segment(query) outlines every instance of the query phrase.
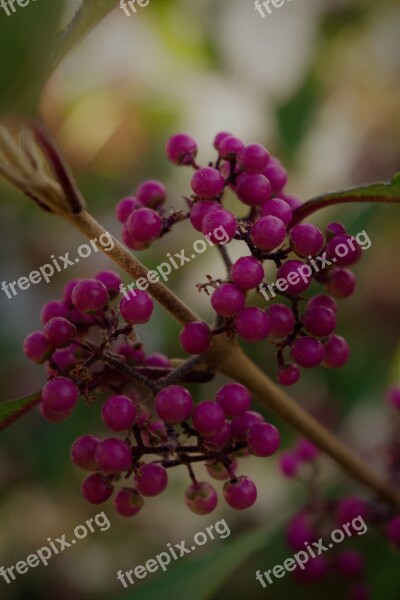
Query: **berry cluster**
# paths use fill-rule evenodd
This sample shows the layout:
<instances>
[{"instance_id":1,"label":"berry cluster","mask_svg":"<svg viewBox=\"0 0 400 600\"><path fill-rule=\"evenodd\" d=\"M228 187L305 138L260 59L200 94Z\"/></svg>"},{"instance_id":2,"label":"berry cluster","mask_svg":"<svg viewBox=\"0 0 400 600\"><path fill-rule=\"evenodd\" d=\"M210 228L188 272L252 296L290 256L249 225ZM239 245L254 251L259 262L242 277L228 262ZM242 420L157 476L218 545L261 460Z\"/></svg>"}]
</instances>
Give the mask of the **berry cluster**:
<instances>
[{"instance_id":1,"label":"berry cluster","mask_svg":"<svg viewBox=\"0 0 400 600\"><path fill-rule=\"evenodd\" d=\"M287 387L299 381L300 368L312 368L321 364L328 368L336 368L345 364L349 357L349 346L344 338L335 334L337 305L335 300L349 297L354 291L356 283L355 276L347 267L357 262L361 255L361 245L338 223L330 223L323 232L314 225L301 223L292 226L293 213L301 204L300 200L286 192L287 173L281 163L259 144L244 145L241 140L226 132L221 132L214 138L214 147L217 152L216 160L201 168L196 162L197 145L194 139L182 133L173 136L166 145L166 155L173 164L193 167L194 173L191 180L192 195L184 198L189 210L165 212L166 189L159 181L146 181L137 188L135 196L122 199L117 205L116 214L123 226L122 237L127 246L135 251L147 248L154 240L169 232L177 221L189 219L193 227L219 248L227 268L226 280L214 280L209 277L207 283L196 286L211 296L211 305L217 315L218 332L238 336L248 342L260 342L268 337L276 349L279 382ZM190 327L182 333L181 342L187 353L198 354L207 350L211 339L210 333L204 324ZM248 292L255 291L267 299L266 288L273 290L273 297L278 294L289 303L275 303L266 309L247 303ZM225 245L233 240L245 242L247 253L232 264ZM247 213L238 217L224 207L224 197L229 191L235 195L241 208L247 207ZM313 294L302 311L303 295L313 282L324 285L326 294ZM269 263L276 267L276 284L265 280L265 266ZM214 233L222 228L225 234L223 240ZM321 258L322 269L318 269L316 258Z\"/></svg>"},{"instance_id":2,"label":"berry cluster","mask_svg":"<svg viewBox=\"0 0 400 600\"><path fill-rule=\"evenodd\" d=\"M80 397L90 404L99 399L103 400L101 412L103 423L111 433L103 439L91 434L84 435L75 440L71 449L71 461L79 468L90 473L82 485L82 494L87 501L97 504L107 501L115 491L114 505L118 513L127 517L135 515L143 506L144 498L157 495L164 491L168 482L167 469L180 465L185 465L192 481L185 496L187 506L196 514L207 514L215 508L218 499L216 491L210 483L196 480L192 464L198 462L205 464L208 474L214 479L224 481L223 494L228 505L239 510L250 507L257 498L256 486L250 478L236 475L237 457L249 454L259 457L267 457L277 452L281 437L275 426L265 422L261 414L251 411L251 395L244 386L236 383L223 385L214 399L195 404L190 391L182 384L208 381L213 374L196 371L196 360L190 359L174 369L166 356L159 353L147 356L137 340L135 326L147 323L152 315L153 301L147 293L139 290L121 298L115 311L111 305L118 293L121 280L116 273L106 271L98 274L95 279L75 280L67 284L62 301L50 301L41 311L43 330L29 334L23 344L26 355L38 364L46 362L49 378L41 393L40 413L49 422L62 422L71 415ZM209 347L213 334L205 323L190 323L181 332L180 343L188 351L199 354Z\"/></svg>"}]
</instances>

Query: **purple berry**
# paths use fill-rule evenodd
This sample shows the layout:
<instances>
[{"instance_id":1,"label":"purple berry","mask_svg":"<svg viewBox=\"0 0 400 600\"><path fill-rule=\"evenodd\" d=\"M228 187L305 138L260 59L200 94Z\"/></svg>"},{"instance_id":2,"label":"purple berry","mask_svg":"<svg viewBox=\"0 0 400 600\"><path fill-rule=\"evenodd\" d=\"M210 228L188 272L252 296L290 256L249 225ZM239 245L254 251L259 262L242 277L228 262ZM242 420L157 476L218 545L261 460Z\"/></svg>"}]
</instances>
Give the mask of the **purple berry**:
<instances>
[{"instance_id":1,"label":"purple berry","mask_svg":"<svg viewBox=\"0 0 400 600\"><path fill-rule=\"evenodd\" d=\"M145 249L149 246L149 243L143 243L136 240L130 235L127 227L127 223L126 222L123 226L121 234L122 239L126 246L133 250L137 251L141 251Z\"/></svg>"},{"instance_id":2,"label":"purple berry","mask_svg":"<svg viewBox=\"0 0 400 600\"><path fill-rule=\"evenodd\" d=\"M345 234L341 234L334 237L327 243L326 248L327 256L335 262L339 266L348 266L356 263L361 257L362 250L359 244L352 236Z\"/></svg>"},{"instance_id":3,"label":"purple berry","mask_svg":"<svg viewBox=\"0 0 400 600\"><path fill-rule=\"evenodd\" d=\"M307 289L311 283L312 269L304 263L296 260L287 260L279 269L277 275L278 279L284 279L287 286L284 291L286 291L290 294L296 295L301 293Z\"/></svg>"},{"instance_id":4,"label":"purple berry","mask_svg":"<svg viewBox=\"0 0 400 600\"><path fill-rule=\"evenodd\" d=\"M54 317L59 317L68 318L68 309L67 305L63 302L57 301L51 301L46 304L43 307L40 314L40 318L43 325L44 325Z\"/></svg>"},{"instance_id":5,"label":"purple berry","mask_svg":"<svg viewBox=\"0 0 400 600\"><path fill-rule=\"evenodd\" d=\"M130 236L135 240L142 243L147 243L156 239L159 235L162 229L163 223L161 217L151 208L144 207L137 210L132 213L127 222L127 229Z\"/></svg>"},{"instance_id":6,"label":"purple berry","mask_svg":"<svg viewBox=\"0 0 400 600\"><path fill-rule=\"evenodd\" d=\"M74 352L74 346L68 346L68 347L56 350L52 353L51 358L51 362L55 364L61 371L67 371L76 364L76 358Z\"/></svg>"},{"instance_id":7,"label":"purple berry","mask_svg":"<svg viewBox=\"0 0 400 600\"><path fill-rule=\"evenodd\" d=\"M369 511L366 503L362 499L354 497L346 497L339 501L336 507L336 521L338 526L342 526L347 523L350 522L357 517L361 517L364 521L368 516Z\"/></svg>"},{"instance_id":8,"label":"purple berry","mask_svg":"<svg viewBox=\"0 0 400 600\"><path fill-rule=\"evenodd\" d=\"M97 464L95 458L95 452L100 440L97 436L91 435L83 435L75 440L71 448L70 456L73 463L82 470L91 471L97 470Z\"/></svg>"},{"instance_id":9,"label":"purple berry","mask_svg":"<svg viewBox=\"0 0 400 600\"><path fill-rule=\"evenodd\" d=\"M306 439L300 439L296 447L296 454L298 458L302 461L312 461L316 459L320 454L319 449L310 441Z\"/></svg>"},{"instance_id":10,"label":"purple berry","mask_svg":"<svg viewBox=\"0 0 400 600\"><path fill-rule=\"evenodd\" d=\"M153 208L157 207L165 202L166 198L166 189L164 185L158 181L154 180L149 180L140 184L137 189L136 194L137 201L143 206Z\"/></svg>"},{"instance_id":11,"label":"purple berry","mask_svg":"<svg viewBox=\"0 0 400 600\"><path fill-rule=\"evenodd\" d=\"M400 409L400 387L393 387L388 390L387 395L388 401L389 403L393 408Z\"/></svg>"},{"instance_id":12,"label":"purple berry","mask_svg":"<svg viewBox=\"0 0 400 600\"><path fill-rule=\"evenodd\" d=\"M286 171L281 164L275 157L271 157L269 162L267 166L263 172L264 176L268 178L272 187L273 192L277 193L283 189L287 182L288 177Z\"/></svg>"},{"instance_id":13,"label":"purple berry","mask_svg":"<svg viewBox=\"0 0 400 600\"><path fill-rule=\"evenodd\" d=\"M237 181L236 192L239 199L245 204L249 206L259 206L265 203L271 197L271 188L270 183L266 177L260 173L256 174L253 173L247 174L240 175Z\"/></svg>"},{"instance_id":14,"label":"purple berry","mask_svg":"<svg viewBox=\"0 0 400 600\"><path fill-rule=\"evenodd\" d=\"M255 485L251 479L245 476L240 476L235 482L225 482L223 489L224 497L228 505L232 508L238 510L242 510L251 507L255 502L257 498L257 490Z\"/></svg>"},{"instance_id":15,"label":"purple berry","mask_svg":"<svg viewBox=\"0 0 400 600\"><path fill-rule=\"evenodd\" d=\"M243 310L245 303L245 296L241 289L234 285L229 283L220 285L213 293L211 297L211 303L214 310L223 317L234 317Z\"/></svg>"},{"instance_id":16,"label":"purple berry","mask_svg":"<svg viewBox=\"0 0 400 600\"><path fill-rule=\"evenodd\" d=\"M199 200L194 203L190 211L190 220L192 225L197 231L202 232L202 228L204 219L206 215L212 211L217 209L221 210L221 205L218 201L214 200Z\"/></svg>"},{"instance_id":17,"label":"purple berry","mask_svg":"<svg viewBox=\"0 0 400 600\"><path fill-rule=\"evenodd\" d=\"M30 334L24 339L23 346L23 350L25 354L29 359L38 364L42 363L50 357L53 350L53 346L45 335L40 331L35 331Z\"/></svg>"},{"instance_id":18,"label":"purple berry","mask_svg":"<svg viewBox=\"0 0 400 600\"><path fill-rule=\"evenodd\" d=\"M217 169L210 167L206 167L197 170L194 174L191 180L191 186L194 193L197 197L208 199L214 198L220 196L224 189L225 182L223 177Z\"/></svg>"},{"instance_id":19,"label":"purple berry","mask_svg":"<svg viewBox=\"0 0 400 600\"><path fill-rule=\"evenodd\" d=\"M299 224L294 226L290 233L290 244L295 253L300 257L317 256L321 250L324 244L324 238L322 233L318 228L311 224Z\"/></svg>"},{"instance_id":20,"label":"purple berry","mask_svg":"<svg viewBox=\"0 0 400 600\"><path fill-rule=\"evenodd\" d=\"M193 400L189 391L181 386L177 385L172 385L165 388L158 393L155 399L155 405L158 416L164 421L171 424L178 424L188 419L191 414L193 406Z\"/></svg>"},{"instance_id":21,"label":"purple berry","mask_svg":"<svg viewBox=\"0 0 400 600\"><path fill-rule=\"evenodd\" d=\"M284 366L279 369L277 378L280 383L285 386L290 386L296 384L300 377L300 371L295 365L289 364Z\"/></svg>"},{"instance_id":22,"label":"purple berry","mask_svg":"<svg viewBox=\"0 0 400 600\"><path fill-rule=\"evenodd\" d=\"M218 151L219 151L219 148L222 141L224 139L227 137L233 137L231 133L225 132L219 132L215 137L213 143L214 148Z\"/></svg>"},{"instance_id":23,"label":"purple berry","mask_svg":"<svg viewBox=\"0 0 400 600\"><path fill-rule=\"evenodd\" d=\"M212 341L212 335L210 329L206 323L202 322L191 322L184 326L180 334L179 339L181 345L185 351L191 354L200 354L208 350Z\"/></svg>"},{"instance_id":24,"label":"purple berry","mask_svg":"<svg viewBox=\"0 0 400 600\"><path fill-rule=\"evenodd\" d=\"M171 367L171 363L167 356L165 354L157 352L147 356L144 362L145 366L161 368L166 369L164 368L169 368Z\"/></svg>"},{"instance_id":25,"label":"purple berry","mask_svg":"<svg viewBox=\"0 0 400 600\"><path fill-rule=\"evenodd\" d=\"M262 208L262 216L274 216L278 218L287 226L290 222L292 218L292 211L289 205L284 200L277 198L272 198L265 203Z\"/></svg>"},{"instance_id":26,"label":"purple berry","mask_svg":"<svg viewBox=\"0 0 400 600\"><path fill-rule=\"evenodd\" d=\"M38 408L41 415L43 419L51 423L60 423L68 419L72 414L72 410L64 412L56 412L49 409L43 404L41 403Z\"/></svg>"},{"instance_id":27,"label":"purple berry","mask_svg":"<svg viewBox=\"0 0 400 600\"><path fill-rule=\"evenodd\" d=\"M225 414L220 405L213 401L202 401L194 407L192 417L193 426L201 436L212 436L218 433L222 429L225 424Z\"/></svg>"},{"instance_id":28,"label":"purple berry","mask_svg":"<svg viewBox=\"0 0 400 600\"><path fill-rule=\"evenodd\" d=\"M329 272L326 286L327 292L336 298L340 298L341 299L346 298L352 295L355 289L356 285L356 278L354 274L347 269L335 268Z\"/></svg>"},{"instance_id":29,"label":"purple berry","mask_svg":"<svg viewBox=\"0 0 400 600\"><path fill-rule=\"evenodd\" d=\"M349 578L354 578L359 576L362 574L364 567L364 559L361 553L357 551L352 549L348 549L340 552L336 558L335 564L336 568L340 575Z\"/></svg>"},{"instance_id":30,"label":"purple berry","mask_svg":"<svg viewBox=\"0 0 400 600\"><path fill-rule=\"evenodd\" d=\"M254 411L247 411L239 416L234 418L232 421L231 427L232 435L236 440L241 442L246 441L246 436L249 429L255 424L264 422L264 419L262 415Z\"/></svg>"},{"instance_id":31,"label":"purple berry","mask_svg":"<svg viewBox=\"0 0 400 600\"><path fill-rule=\"evenodd\" d=\"M48 381L42 390L41 396L43 404L52 411L57 412L66 412L72 410L78 401L79 395L79 389L73 381L65 377L57 377Z\"/></svg>"},{"instance_id":32,"label":"purple berry","mask_svg":"<svg viewBox=\"0 0 400 600\"><path fill-rule=\"evenodd\" d=\"M98 466L100 470L107 474L117 473L126 471L131 468L132 459L130 446L125 442L116 438L107 438L99 443L96 449L95 458Z\"/></svg>"},{"instance_id":33,"label":"purple berry","mask_svg":"<svg viewBox=\"0 0 400 600\"><path fill-rule=\"evenodd\" d=\"M117 203L116 208L116 214L117 218L122 224L126 223L126 222L131 214L135 209L140 208L141 204L137 200L135 197L127 197L122 199Z\"/></svg>"},{"instance_id":34,"label":"purple berry","mask_svg":"<svg viewBox=\"0 0 400 600\"><path fill-rule=\"evenodd\" d=\"M267 337L271 328L271 320L265 311L257 307L247 307L235 318L235 327L238 334L245 340L249 342L257 342L261 341Z\"/></svg>"},{"instance_id":35,"label":"purple berry","mask_svg":"<svg viewBox=\"0 0 400 600\"><path fill-rule=\"evenodd\" d=\"M226 160L231 160L237 157L241 153L244 148L244 145L241 140L233 136L229 135L228 136L224 136L222 140L220 141L218 150L221 157Z\"/></svg>"},{"instance_id":36,"label":"purple berry","mask_svg":"<svg viewBox=\"0 0 400 600\"><path fill-rule=\"evenodd\" d=\"M230 274L233 283L244 290L248 290L257 288L264 278L264 269L262 263L254 257L246 256L238 259L231 268Z\"/></svg>"},{"instance_id":37,"label":"purple berry","mask_svg":"<svg viewBox=\"0 0 400 600\"><path fill-rule=\"evenodd\" d=\"M286 228L283 222L279 218L272 216L264 216L260 218L252 225L250 233L253 241L257 248L268 252L280 246L284 240L286 235Z\"/></svg>"},{"instance_id":38,"label":"purple berry","mask_svg":"<svg viewBox=\"0 0 400 600\"><path fill-rule=\"evenodd\" d=\"M294 342L291 349L291 355L294 361L300 366L306 368L311 368L320 364L324 358L324 348L320 342L314 338L306 336L305 337L297 338Z\"/></svg>"},{"instance_id":39,"label":"purple berry","mask_svg":"<svg viewBox=\"0 0 400 600\"><path fill-rule=\"evenodd\" d=\"M188 507L194 514L203 515L208 514L214 510L218 502L218 498L215 490L208 482L197 482L191 484L185 493L185 500Z\"/></svg>"},{"instance_id":40,"label":"purple berry","mask_svg":"<svg viewBox=\"0 0 400 600\"><path fill-rule=\"evenodd\" d=\"M127 343L125 343L120 345L117 349L117 353L125 358L128 363L132 364L136 364L143 365L146 357L144 352L141 347L136 348Z\"/></svg>"},{"instance_id":41,"label":"purple berry","mask_svg":"<svg viewBox=\"0 0 400 600\"><path fill-rule=\"evenodd\" d=\"M330 309L336 314L337 310L337 306L335 300L329 296L325 295L315 295L317 296L313 296L308 302L307 305L307 309L309 309L315 306L322 306Z\"/></svg>"},{"instance_id":42,"label":"purple berry","mask_svg":"<svg viewBox=\"0 0 400 600\"><path fill-rule=\"evenodd\" d=\"M280 435L278 429L273 425L269 423L255 423L248 431L246 437L247 444L252 454L259 457L266 457L270 456L276 452L280 445Z\"/></svg>"},{"instance_id":43,"label":"purple berry","mask_svg":"<svg viewBox=\"0 0 400 600\"><path fill-rule=\"evenodd\" d=\"M232 240L236 233L238 225L236 219L232 213L223 209L209 211L204 217L202 225L202 232L214 245L222 245ZM223 236L220 235L222 231Z\"/></svg>"},{"instance_id":44,"label":"purple berry","mask_svg":"<svg viewBox=\"0 0 400 600\"><path fill-rule=\"evenodd\" d=\"M308 309L307 310L303 318L303 324L308 333L318 337L324 337L330 335L334 330L336 326L336 315L331 309L320 306L315 306Z\"/></svg>"},{"instance_id":45,"label":"purple berry","mask_svg":"<svg viewBox=\"0 0 400 600\"><path fill-rule=\"evenodd\" d=\"M141 466L137 471L134 479L136 488L141 495L148 497L156 496L164 491L168 483L168 477L166 469L162 466L156 463L149 463Z\"/></svg>"},{"instance_id":46,"label":"purple berry","mask_svg":"<svg viewBox=\"0 0 400 600\"><path fill-rule=\"evenodd\" d=\"M229 418L237 417L245 413L250 408L251 402L251 396L246 387L238 383L233 383L231 384L227 384L220 388L216 395L216 402L223 408L225 415Z\"/></svg>"},{"instance_id":47,"label":"purple berry","mask_svg":"<svg viewBox=\"0 0 400 600\"><path fill-rule=\"evenodd\" d=\"M292 310L288 306L281 304L274 304L268 308L267 313L270 318L271 326L270 335L274 338L279 338L286 337L292 333L295 322L295 318Z\"/></svg>"},{"instance_id":48,"label":"purple berry","mask_svg":"<svg viewBox=\"0 0 400 600\"><path fill-rule=\"evenodd\" d=\"M231 432L231 426L229 422L225 422L225 423L221 430L217 433L213 435L207 436L206 441L205 439L204 445L208 448L215 451L221 450L227 446L232 439Z\"/></svg>"},{"instance_id":49,"label":"purple berry","mask_svg":"<svg viewBox=\"0 0 400 600\"><path fill-rule=\"evenodd\" d=\"M312 520L309 514L305 513L298 513L289 522L287 527L285 536L287 545L294 551L304 550L305 542L311 543L316 540L316 537Z\"/></svg>"},{"instance_id":50,"label":"purple berry","mask_svg":"<svg viewBox=\"0 0 400 600\"><path fill-rule=\"evenodd\" d=\"M140 511L144 504L143 498L140 495L134 488L121 488L117 493L114 499L114 507L117 513L124 517L131 517L136 515Z\"/></svg>"},{"instance_id":51,"label":"purple berry","mask_svg":"<svg viewBox=\"0 0 400 600\"><path fill-rule=\"evenodd\" d=\"M74 307L79 311L86 313L95 313L102 310L109 303L109 295L107 289L103 283L94 279L87 279L79 282L73 288L71 296Z\"/></svg>"},{"instance_id":52,"label":"purple berry","mask_svg":"<svg viewBox=\"0 0 400 600\"><path fill-rule=\"evenodd\" d=\"M334 236L347 233L346 232L345 228L342 224L338 223L329 223L326 228L326 232L332 235L333 234Z\"/></svg>"},{"instance_id":53,"label":"purple berry","mask_svg":"<svg viewBox=\"0 0 400 600\"><path fill-rule=\"evenodd\" d=\"M105 270L100 272L96 275L95 279L101 282L106 287L108 292L111 299L113 299L117 297L120 291L120 287L122 283L122 280L118 274L113 271Z\"/></svg>"},{"instance_id":54,"label":"purple berry","mask_svg":"<svg viewBox=\"0 0 400 600\"><path fill-rule=\"evenodd\" d=\"M153 310L153 300L144 290L130 290L128 294L121 299L119 307L122 317L128 324L142 324L146 323L150 320Z\"/></svg>"},{"instance_id":55,"label":"purple berry","mask_svg":"<svg viewBox=\"0 0 400 600\"><path fill-rule=\"evenodd\" d=\"M258 144L250 144L244 148L241 152L239 156L239 164L243 170L249 173L261 173L266 167L269 161L270 157L269 153L262 145Z\"/></svg>"},{"instance_id":56,"label":"purple berry","mask_svg":"<svg viewBox=\"0 0 400 600\"><path fill-rule=\"evenodd\" d=\"M284 200L289 206L293 212L302 205L302 202L298 197L282 193L280 195L280 199Z\"/></svg>"},{"instance_id":57,"label":"purple berry","mask_svg":"<svg viewBox=\"0 0 400 600\"><path fill-rule=\"evenodd\" d=\"M75 337L77 333L76 326L63 317L55 317L46 323L43 332L46 337L55 348L59 348L68 345Z\"/></svg>"},{"instance_id":58,"label":"purple berry","mask_svg":"<svg viewBox=\"0 0 400 600\"><path fill-rule=\"evenodd\" d=\"M102 419L106 426L113 431L122 431L130 428L134 424L136 417L136 408L134 403L129 397L121 395L115 395L107 399L103 405L102 410Z\"/></svg>"},{"instance_id":59,"label":"purple berry","mask_svg":"<svg viewBox=\"0 0 400 600\"><path fill-rule=\"evenodd\" d=\"M400 515L397 515L388 522L385 528L385 535L396 547L400 549Z\"/></svg>"},{"instance_id":60,"label":"purple berry","mask_svg":"<svg viewBox=\"0 0 400 600\"><path fill-rule=\"evenodd\" d=\"M323 365L328 368L337 368L343 366L347 362L350 355L350 349L348 344L344 338L336 335L331 335L329 339L324 346L324 351L325 353L323 361Z\"/></svg>"},{"instance_id":61,"label":"purple berry","mask_svg":"<svg viewBox=\"0 0 400 600\"><path fill-rule=\"evenodd\" d=\"M95 473L90 475L83 481L81 490L84 498L89 502L93 504L100 504L109 499L113 492L113 487L109 479L101 473Z\"/></svg>"},{"instance_id":62,"label":"purple berry","mask_svg":"<svg viewBox=\"0 0 400 600\"><path fill-rule=\"evenodd\" d=\"M72 292L77 283L78 283L83 280L81 280L76 279L68 282L65 286L63 292L63 299L67 307L71 307L73 303L72 302ZM59 315L54 315L57 316Z\"/></svg>"},{"instance_id":63,"label":"purple berry","mask_svg":"<svg viewBox=\"0 0 400 600\"><path fill-rule=\"evenodd\" d=\"M169 160L178 165L187 165L192 164L194 159L197 155L198 149L196 141L188 135L183 133L178 133L169 139L166 145L166 153Z\"/></svg>"},{"instance_id":64,"label":"purple berry","mask_svg":"<svg viewBox=\"0 0 400 600\"><path fill-rule=\"evenodd\" d=\"M290 478L295 476L297 472L299 464L298 457L294 452L287 451L282 453L279 459L279 464L281 472L286 477Z\"/></svg>"}]
</instances>

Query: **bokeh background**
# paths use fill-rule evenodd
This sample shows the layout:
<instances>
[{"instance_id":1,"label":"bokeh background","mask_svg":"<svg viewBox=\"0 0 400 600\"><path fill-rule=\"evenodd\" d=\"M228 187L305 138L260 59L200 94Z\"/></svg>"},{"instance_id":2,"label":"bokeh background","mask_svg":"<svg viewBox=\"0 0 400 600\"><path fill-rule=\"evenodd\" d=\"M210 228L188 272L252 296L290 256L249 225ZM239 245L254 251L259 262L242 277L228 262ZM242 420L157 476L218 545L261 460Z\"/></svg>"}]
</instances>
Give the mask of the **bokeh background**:
<instances>
[{"instance_id":1,"label":"bokeh background","mask_svg":"<svg viewBox=\"0 0 400 600\"><path fill-rule=\"evenodd\" d=\"M184 207L182 196L189 193L189 171L170 166L164 155L165 142L175 131L184 130L198 140L200 163L214 158L212 140L216 131L229 130L247 142L261 142L282 160L290 172L288 191L304 200L323 192L390 178L399 168L399 10L395 0L290 0L263 20L250 0L154 0L129 19L117 6L66 58L47 83L41 98L41 113L71 165L91 211L114 235L121 236L114 212L115 203L148 177L162 180L167 186L171 206ZM108 503L104 509L112 524L108 532L94 533L68 551L7 585L0 579L1 599L80 600L185 598L223 600L274 598L335 598L347 588L333 576L316 585L299 587L287 576L264 591L254 579L256 569L267 570L291 555L283 540L286 518L304 503L306 496L302 484L283 480L275 459L242 459L240 471L255 478L260 498L252 509L237 514L221 502L215 513L201 518L187 511L182 497L188 480L184 469L174 469L167 493L150 501L135 519L123 520ZM291 391L296 400L336 431L376 468L382 471L391 419L384 392L398 380L400 280L398 270L399 213L395 205L356 205L323 210L312 221L320 226L340 220L353 235L365 229L373 244L355 268L359 286L353 297L340 303L338 331L349 340L353 354L345 368L332 372L319 368L306 373ZM49 425L34 410L0 435L0 566L14 564L46 543L45 539L67 533L98 511L80 498L81 475L69 462L69 448L75 437L86 432L103 433L98 410L81 407L66 424ZM46 283L33 286L10 301L1 291L1 400L16 398L38 390L45 380L44 370L29 363L22 353L21 343L26 334L40 326L39 314L42 303L59 297L68 278L90 277L102 268L113 268L107 257L96 254ZM74 254L84 238L60 221L42 213L30 202L1 181L0 186L1 280L12 281L46 263L51 255ZM211 542L161 575L153 575L125 591L116 579L117 569L130 569L162 551L166 543L186 539L223 517L232 531L225 543ZM0 15L3 51L8 51L10 72L1 71L0 104L11 112L14 104L9 94L12 81L31 81L35 64L23 64L18 41L6 36L12 19L21 19L33 51L46 43L46 13L39 0L12 16ZM398 554L386 544L379 533L372 532L354 541L367 554L367 578L374 599L395 600L400 589ZM223 273L215 247L172 275L168 285L207 321L210 313L207 296L199 294L195 287L208 273L216 277ZM140 330L146 351L183 357L176 339L180 328L159 308L151 322ZM166 253L189 248L197 236L186 223L140 255L149 268L161 263ZM324 458L322 464L324 490L333 497L345 491L365 494ZM272 349L267 343L247 348L252 357L271 377L276 372ZM197 399L209 398L225 380L218 378L206 386L192 387ZM80 2L66 1L59 26L66 26ZM281 430L285 448L296 438L289 428L265 413ZM243 248L234 246L233 257L239 257ZM196 470L199 476L206 474L200 466Z\"/></svg>"}]
</instances>

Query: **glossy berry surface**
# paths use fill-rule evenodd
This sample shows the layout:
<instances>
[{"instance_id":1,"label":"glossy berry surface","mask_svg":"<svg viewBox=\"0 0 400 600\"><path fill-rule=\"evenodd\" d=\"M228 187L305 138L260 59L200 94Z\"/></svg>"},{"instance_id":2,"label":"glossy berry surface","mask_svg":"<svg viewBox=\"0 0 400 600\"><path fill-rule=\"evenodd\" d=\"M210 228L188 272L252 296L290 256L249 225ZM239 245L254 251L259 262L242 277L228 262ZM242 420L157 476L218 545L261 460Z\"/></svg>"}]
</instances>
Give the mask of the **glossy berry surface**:
<instances>
[{"instance_id":1,"label":"glossy berry surface","mask_svg":"<svg viewBox=\"0 0 400 600\"><path fill-rule=\"evenodd\" d=\"M185 492L185 499L187 507L194 513L200 515L206 515L213 511L217 505L218 501L218 497L214 488L208 482L197 482L196 484L192 483Z\"/></svg>"},{"instance_id":2,"label":"glossy berry surface","mask_svg":"<svg viewBox=\"0 0 400 600\"><path fill-rule=\"evenodd\" d=\"M227 417L231 418L239 416L248 410L251 404L251 396L249 391L243 385L236 383L228 384L219 389L216 396L216 401L222 408Z\"/></svg>"},{"instance_id":3,"label":"glossy berry surface","mask_svg":"<svg viewBox=\"0 0 400 600\"><path fill-rule=\"evenodd\" d=\"M115 395L108 398L103 405L102 410L102 418L105 425L113 431L122 431L130 428L135 422L137 411L134 403L129 397L121 395Z\"/></svg>"},{"instance_id":4,"label":"glossy berry surface","mask_svg":"<svg viewBox=\"0 0 400 600\"><path fill-rule=\"evenodd\" d=\"M251 479L245 476L241 476L234 482L225 482L223 491L225 500L230 507L237 510L242 510L251 507L255 502L257 498L257 490L255 484Z\"/></svg>"},{"instance_id":5,"label":"glossy berry surface","mask_svg":"<svg viewBox=\"0 0 400 600\"><path fill-rule=\"evenodd\" d=\"M158 416L165 422L173 424L181 423L190 417L193 405L193 400L189 391L182 386L172 385L161 390L157 395L155 399L155 405Z\"/></svg>"},{"instance_id":6,"label":"glossy berry surface","mask_svg":"<svg viewBox=\"0 0 400 600\"><path fill-rule=\"evenodd\" d=\"M134 479L136 488L141 495L148 497L156 496L164 491L168 483L168 477L166 469L161 465L153 463L149 463L141 466L137 471Z\"/></svg>"}]
</instances>

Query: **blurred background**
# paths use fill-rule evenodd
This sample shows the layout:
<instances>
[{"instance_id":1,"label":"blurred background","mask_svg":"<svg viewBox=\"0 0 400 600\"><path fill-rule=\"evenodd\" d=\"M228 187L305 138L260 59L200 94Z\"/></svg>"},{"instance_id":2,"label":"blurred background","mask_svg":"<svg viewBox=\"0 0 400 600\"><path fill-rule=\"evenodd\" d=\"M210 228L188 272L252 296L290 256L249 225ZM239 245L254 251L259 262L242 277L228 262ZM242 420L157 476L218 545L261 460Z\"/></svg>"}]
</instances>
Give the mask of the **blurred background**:
<instances>
[{"instance_id":1,"label":"blurred background","mask_svg":"<svg viewBox=\"0 0 400 600\"><path fill-rule=\"evenodd\" d=\"M149 177L165 182L171 207L184 208L183 196L189 194L189 171L171 166L164 154L165 141L176 131L186 131L198 141L200 164L216 159L211 140L219 130L231 131L246 143L260 142L283 161L289 172L288 192L306 200L317 194L353 185L389 179L399 168L400 109L399 6L389 0L291 0L262 19L251 0L151 0L148 6L129 18L117 7L74 49L48 81L41 99L41 113L72 167L92 214L111 232L120 238L120 227L114 214L115 203ZM70 550L7 585L0 579L2 600L38 599L45 600L161 599L184 598L223 600L274 598L334 598L346 588L334 577L312 586L295 586L288 575L264 591L254 578L256 569L268 570L292 554L283 543L284 526L288 516L303 504L307 495L300 483L283 481L275 459L244 458L240 468L256 482L260 494L256 505L242 514L231 510L221 501L216 511L207 517L198 517L187 510L182 496L188 483L185 469L174 469L167 493L150 501L137 517L128 521L117 515L109 503L103 507L112 524L108 532L94 532ZM350 342L352 354L347 366L333 372L320 368L305 372L291 392L295 399L336 431L379 470L385 458L382 445L389 432L391 415L384 398L387 387L399 381L399 315L400 281L398 274L399 211L395 205L352 205L323 210L311 220L322 228L331 221L341 221L353 235L365 229L373 244L354 269L359 283L355 295L340 303L338 332ZM82 476L69 461L69 448L76 437L87 432L103 434L98 410L80 407L67 423L48 425L35 410L0 435L0 566L14 564L46 543L47 537L59 537L98 512L79 497ZM93 276L99 269L114 268L106 256L95 254L45 283L33 286L10 300L1 291L1 400L7 400L32 393L43 385L46 373L23 357L22 338L40 326L39 313L44 302L59 298L67 279ZM1 280L13 281L46 263L51 255L72 254L85 241L77 231L45 214L9 186L0 181ZM132 569L162 551L167 543L179 542L224 517L233 533L224 543L210 542L193 557L184 558L159 578L156 574L124 591L116 577L116 571ZM367 579L373 599L395 600L400 589L397 555L377 533L356 540L368 557ZM195 284L224 273L214 247L172 275L168 285L207 321L211 315L207 296L198 293ZM164 352L173 358L184 356L177 342L179 327L159 308L151 322L140 331L146 352ZM163 261L165 254L190 247L198 235L185 223L139 256L150 269ZM322 460L324 487L331 494L360 490L329 462ZM275 375L273 349L266 343L248 347L249 354L271 377ZM38 1L20 10L28 26L46 18ZM206 386L192 386L196 399L208 399L225 380L218 378ZM66 1L60 25L65 26L79 6L79 2ZM288 427L266 415L281 428L284 448L295 439ZM9 46L17 77L23 67L16 47ZM1 26L6 28L14 17L0 14ZM240 257L243 247L233 247L233 257ZM195 471L201 479L206 473L200 465Z\"/></svg>"}]
</instances>

